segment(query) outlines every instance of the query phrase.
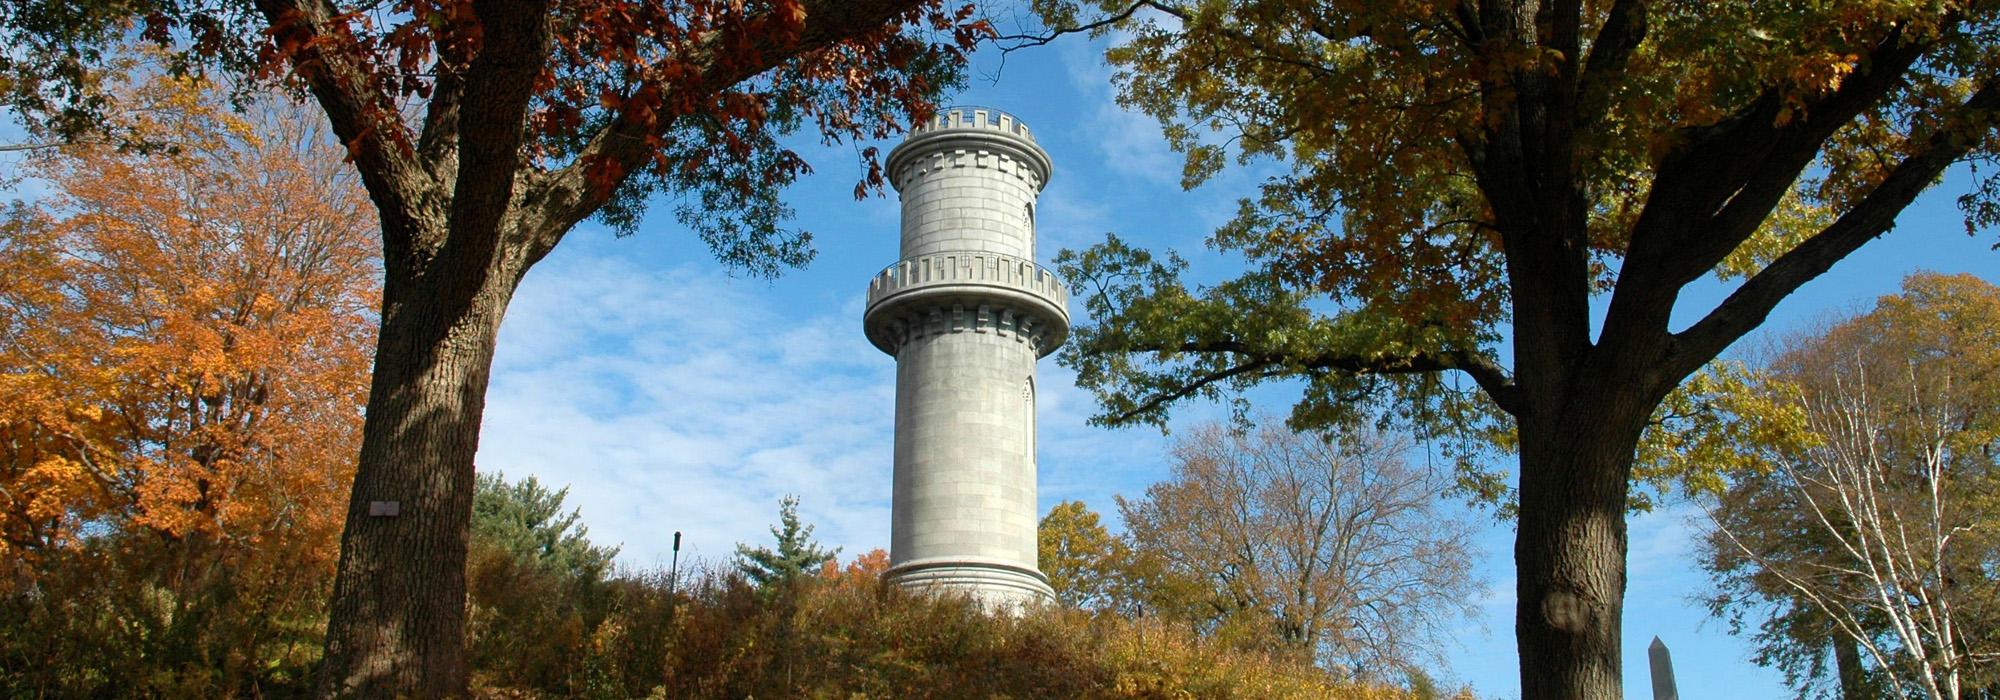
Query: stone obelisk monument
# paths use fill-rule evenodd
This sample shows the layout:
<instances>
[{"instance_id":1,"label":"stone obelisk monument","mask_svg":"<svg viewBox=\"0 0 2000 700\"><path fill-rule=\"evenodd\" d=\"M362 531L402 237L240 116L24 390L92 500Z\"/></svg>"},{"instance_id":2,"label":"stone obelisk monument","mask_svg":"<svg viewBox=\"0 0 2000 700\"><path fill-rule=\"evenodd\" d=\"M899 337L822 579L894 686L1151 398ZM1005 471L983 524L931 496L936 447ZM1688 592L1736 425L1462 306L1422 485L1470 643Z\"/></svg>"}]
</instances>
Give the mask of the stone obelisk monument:
<instances>
[{"instance_id":1,"label":"stone obelisk monument","mask_svg":"<svg viewBox=\"0 0 2000 700\"><path fill-rule=\"evenodd\" d=\"M1069 329L1065 291L1052 274L1034 263L1036 197L1052 172L1050 159L1019 120L995 109L960 107L942 111L929 124L920 124L888 156L885 167L901 201L901 259L870 281L863 325L869 340L897 360L892 533L890 580L906 587L963 591L998 607L1053 600L1046 578L1037 568L1037 482L1034 363L1063 343Z\"/></svg>"}]
</instances>

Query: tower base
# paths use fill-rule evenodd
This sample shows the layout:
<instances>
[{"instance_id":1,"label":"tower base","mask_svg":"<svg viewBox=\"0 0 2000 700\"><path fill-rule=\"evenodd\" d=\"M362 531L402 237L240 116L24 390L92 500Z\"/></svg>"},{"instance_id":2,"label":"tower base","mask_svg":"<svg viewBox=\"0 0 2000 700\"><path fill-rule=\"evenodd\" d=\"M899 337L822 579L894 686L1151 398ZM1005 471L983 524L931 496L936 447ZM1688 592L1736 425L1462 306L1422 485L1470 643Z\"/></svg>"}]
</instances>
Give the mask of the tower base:
<instances>
[{"instance_id":1,"label":"tower base","mask_svg":"<svg viewBox=\"0 0 2000 700\"><path fill-rule=\"evenodd\" d=\"M1034 606L1055 604L1056 598L1044 575L1034 569L1005 563L953 558L911 561L892 567L886 574L886 580L908 590L969 595L990 609L1018 612Z\"/></svg>"}]
</instances>

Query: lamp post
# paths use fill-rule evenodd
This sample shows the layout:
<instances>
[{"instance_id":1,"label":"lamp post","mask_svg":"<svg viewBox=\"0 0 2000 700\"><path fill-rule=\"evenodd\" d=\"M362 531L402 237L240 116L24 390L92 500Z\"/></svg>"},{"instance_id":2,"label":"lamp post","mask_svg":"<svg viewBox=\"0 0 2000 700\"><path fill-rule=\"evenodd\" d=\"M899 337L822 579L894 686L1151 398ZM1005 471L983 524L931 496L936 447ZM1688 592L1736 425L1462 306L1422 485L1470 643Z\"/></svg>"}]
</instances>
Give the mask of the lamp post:
<instances>
[{"instance_id":1,"label":"lamp post","mask_svg":"<svg viewBox=\"0 0 2000 700\"><path fill-rule=\"evenodd\" d=\"M669 581L669 591L668 612L670 618L677 603L677 589L678 577L677 573L678 555L681 546L682 532L674 531L672 540Z\"/></svg>"}]
</instances>

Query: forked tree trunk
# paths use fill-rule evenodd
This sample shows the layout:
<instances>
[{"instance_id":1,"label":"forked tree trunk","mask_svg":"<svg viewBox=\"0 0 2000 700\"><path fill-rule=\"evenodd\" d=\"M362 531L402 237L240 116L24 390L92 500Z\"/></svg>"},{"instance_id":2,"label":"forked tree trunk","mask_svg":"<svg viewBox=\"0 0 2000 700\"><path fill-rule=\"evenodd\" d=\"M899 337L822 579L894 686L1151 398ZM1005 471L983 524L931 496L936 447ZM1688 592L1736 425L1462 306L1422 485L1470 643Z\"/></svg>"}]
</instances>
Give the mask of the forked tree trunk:
<instances>
[{"instance_id":1,"label":"forked tree trunk","mask_svg":"<svg viewBox=\"0 0 2000 700\"><path fill-rule=\"evenodd\" d=\"M1515 550L1517 566L1517 646L1520 656L1522 698L1532 700L1602 700L1621 697L1622 610L1625 585L1627 487L1636 446L1652 406L1630 398L1620 401L1618 395L1635 393L1583 381L1569 390L1560 410L1524 415L1520 423L1520 512Z\"/></svg>"},{"instance_id":2,"label":"forked tree trunk","mask_svg":"<svg viewBox=\"0 0 2000 700\"><path fill-rule=\"evenodd\" d=\"M444 698L464 696L469 678L464 656L465 572L468 527L474 489L474 458L498 327L519 275L433 265L429 275L388 273L384 289L383 314L359 461L341 545L325 655L317 684L319 697ZM452 288L473 290L468 303L450 303ZM394 516L379 512L393 506Z\"/></svg>"}]
</instances>

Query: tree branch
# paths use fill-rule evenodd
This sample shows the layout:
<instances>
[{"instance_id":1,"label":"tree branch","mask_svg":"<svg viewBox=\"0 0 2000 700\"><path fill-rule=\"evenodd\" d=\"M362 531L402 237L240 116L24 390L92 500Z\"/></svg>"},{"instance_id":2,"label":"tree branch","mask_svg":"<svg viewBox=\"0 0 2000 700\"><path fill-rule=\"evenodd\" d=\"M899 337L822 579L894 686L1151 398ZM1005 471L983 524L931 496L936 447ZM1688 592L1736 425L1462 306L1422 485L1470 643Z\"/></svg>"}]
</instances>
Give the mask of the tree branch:
<instances>
[{"instance_id":1,"label":"tree branch","mask_svg":"<svg viewBox=\"0 0 2000 700\"><path fill-rule=\"evenodd\" d=\"M1673 336L1674 345L1668 357L1672 377L1690 374L1744 334L1761 324L1778 302L1864 244L1892 229L1896 217L1953 162L1982 140L2000 113L2000 78L1990 78L1929 138L1925 147L1896 166L1868 195L1834 222L1757 273L1696 324Z\"/></svg>"},{"instance_id":2,"label":"tree branch","mask_svg":"<svg viewBox=\"0 0 2000 700\"><path fill-rule=\"evenodd\" d=\"M80 140L76 141L65 141L33 142L9 144L0 144L0 153L27 152L56 149L74 145L103 143L102 141L92 140Z\"/></svg>"},{"instance_id":3,"label":"tree branch","mask_svg":"<svg viewBox=\"0 0 2000 700\"><path fill-rule=\"evenodd\" d=\"M1835 132L1893 90L1929 45L1902 41L1901 31L1893 31L1871 50L1866 72L1851 76L1826 97L1806 105L1802 117L1780 124L1781 87L1773 87L1723 122L1695 131L1690 145L1662 161L1647 203L1633 229L1632 242L1604 321L1603 343L1616 349L1666 333L1673 303L1685 285L1705 275L1753 235Z\"/></svg>"},{"instance_id":4,"label":"tree branch","mask_svg":"<svg viewBox=\"0 0 2000 700\"><path fill-rule=\"evenodd\" d=\"M1000 46L1003 54L1026 48L1046 45L1061 37L1073 34L1086 33L1113 26L1129 19L1141 9L1150 8L1186 21L1191 17L1186 9L1167 5L1151 0L1138 0L1115 13L1095 21L1072 27L1059 27L1042 34L1017 34L995 37L996 42L1016 41L1021 43Z\"/></svg>"},{"instance_id":5,"label":"tree branch","mask_svg":"<svg viewBox=\"0 0 2000 700\"><path fill-rule=\"evenodd\" d=\"M1688 158L1698 172L1700 160L1733 152L1744 168L1721 178L1708 176L1708 196L1696 212L1709 219L1665 237L1668 248L1681 251L1680 259L1664 267L1676 288L1706 274L1755 231L1835 132L1891 93L1912 65L1932 46L1926 42L1906 42L1898 29L1871 50L1864 72L1853 74L1825 98L1806 104L1800 117L1781 125L1777 123L1778 89L1767 92L1768 108L1747 114L1730 135L1717 139L1712 147ZM1745 157L1755 151L1763 151L1762 157Z\"/></svg>"},{"instance_id":6,"label":"tree branch","mask_svg":"<svg viewBox=\"0 0 2000 700\"><path fill-rule=\"evenodd\" d=\"M1648 9L1646 0L1616 0L1594 40L1578 81L1579 99L1579 129L1589 130L1603 117L1613 85L1622 77L1629 58L1644 41L1648 30Z\"/></svg>"},{"instance_id":7,"label":"tree branch","mask_svg":"<svg viewBox=\"0 0 2000 700\"><path fill-rule=\"evenodd\" d=\"M1253 361L1202 376L1195 381L1169 391L1147 397L1132 409L1107 417L1103 423L1109 425L1122 425L1192 395L1212 385L1250 373L1269 370L1272 363L1260 360Z\"/></svg>"},{"instance_id":8,"label":"tree branch","mask_svg":"<svg viewBox=\"0 0 2000 700\"><path fill-rule=\"evenodd\" d=\"M1355 376L1419 374L1455 370L1467 373L1503 411L1514 414L1518 406L1518 391L1510 373L1490 358L1473 350L1456 350L1440 352L1418 352L1405 355L1368 357L1337 354L1297 357L1277 353L1259 352L1236 339L1192 341L1176 345L1140 345L1125 350L1131 353L1222 353L1243 357L1246 361L1201 376L1175 389L1145 397L1133 408L1109 417L1107 422L1113 424L1125 423L1187 397L1213 385L1255 372L1267 372L1267 376L1279 376L1302 370L1328 370Z\"/></svg>"},{"instance_id":9,"label":"tree branch","mask_svg":"<svg viewBox=\"0 0 2000 700\"><path fill-rule=\"evenodd\" d=\"M417 148L419 160L430 166L430 174L442 189L449 190L454 187L458 169L458 152L459 107L465 92L464 64L443 55L443 47L439 47L440 57Z\"/></svg>"},{"instance_id":10,"label":"tree branch","mask_svg":"<svg viewBox=\"0 0 2000 700\"><path fill-rule=\"evenodd\" d=\"M806 0L804 26L796 41L781 43L764 36L751 38L749 55L723 55L723 36L709 35L691 53L671 60L701 67L695 80L669 84L654 76L642 82L635 92L660 91L668 93L661 104L697 102L693 97L679 97L672 93L713 94L778 66L793 57L830 46L852 36L884 26L901 13L921 4L920 0ZM620 181L647 163L655 150L649 137L667 133L673 125L673 116L651 111L620 110L607 126L594 135L571 164L534 181L529 201L542 217L527 252L529 263L546 254L575 223L589 216L609 201L616 187L593 186L590 177L593 168L609 167Z\"/></svg>"},{"instance_id":11,"label":"tree branch","mask_svg":"<svg viewBox=\"0 0 2000 700\"><path fill-rule=\"evenodd\" d=\"M536 78L546 65L550 38L547 0L475 0L472 8L481 28L479 48L464 72L463 91L479 98L456 106L457 173L449 214L451 236L439 254L450 266L485 266L491 264L500 240L500 223L509 211L527 129L526 117Z\"/></svg>"},{"instance_id":12,"label":"tree branch","mask_svg":"<svg viewBox=\"0 0 2000 700\"><path fill-rule=\"evenodd\" d=\"M386 265L406 264L423 220L423 193L436 187L413 157L407 129L393 102L361 64L352 36L332 28L338 10L327 0L257 0L257 8L269 24L273 40L286 52L294 72L304 80L326 114L336 136L345 144L363 183L380 214Z\"/></svg>"}]
</instances>

